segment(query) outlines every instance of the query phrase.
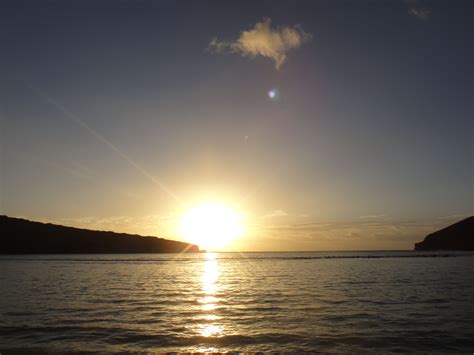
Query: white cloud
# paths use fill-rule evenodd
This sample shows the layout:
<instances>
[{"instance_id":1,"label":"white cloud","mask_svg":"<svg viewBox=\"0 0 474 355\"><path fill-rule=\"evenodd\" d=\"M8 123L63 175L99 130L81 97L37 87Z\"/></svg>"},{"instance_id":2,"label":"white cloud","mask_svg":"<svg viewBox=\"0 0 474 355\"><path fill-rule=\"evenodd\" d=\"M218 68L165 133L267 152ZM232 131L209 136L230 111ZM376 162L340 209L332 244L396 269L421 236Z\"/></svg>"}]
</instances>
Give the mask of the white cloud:
<instances>
[{"instance_id":1,"label":"white cloud","mask_svg":"<svg viewBox=\"0 0 474 355\"><path fill-rule=\"evenodd\" d=\"M409 14L414 16L418 18L423 21L427 21L430 19L431 15L431 9L427 8L410 8L409 10Z\"/></svg>"},{"instance_id":2,"label":"white cloud","mask_svg":"<svg viewBox=\"0 0 474 355\"><path fill-rule=\"evenodd\" d=\"M257 56L262 56L270 59L274 61L277 70L287 61L287 54L289 50L298 48L312 38L311 34L304 32L302 28L298 25L294 26L285 26L274 28L271 27L271 18L264 18L261 22L257 22L253 29L241 32L240 37L234 41L219 41L216 37L209 43L209 49L221 53L226 52L237 53L245 57L255 58Z\"/></svg>"},{"instance_id":3,"label":"white cloud","mask_svg":"<svg viewBox=\"0 0 474 355\"><path fill-rule=\"evenodd\" d=\"M409 6L408 13L422 21L427 21L430 19L432 12L431 8L427 7L428 6L423 5L422 1L418 0L406 0L407 5Z\"/></svg>"}]
</instances>

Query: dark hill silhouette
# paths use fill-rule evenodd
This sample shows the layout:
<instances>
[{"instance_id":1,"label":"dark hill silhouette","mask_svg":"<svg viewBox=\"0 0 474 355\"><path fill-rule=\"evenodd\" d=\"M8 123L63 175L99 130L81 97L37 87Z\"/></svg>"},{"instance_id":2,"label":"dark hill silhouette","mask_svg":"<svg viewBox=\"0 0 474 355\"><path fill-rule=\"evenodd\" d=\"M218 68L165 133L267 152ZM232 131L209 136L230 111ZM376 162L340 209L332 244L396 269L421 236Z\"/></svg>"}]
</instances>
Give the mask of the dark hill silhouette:
<instances>
[{"instance_id":1,"label":"dark hill silhouette","mask_svg":"<svg viewBox=\"0 0 474 355\"><path fill-rule=\"evenodd\" d=\"M0 254L75 254L98 253L166 253L199 252L199 247L191 244L154 237L150 237L105 231L98 231L48 224L4 216L0 216Z\"/></svg>"},{"instance_id":2,"label":"dark hill silhouette","mask_svg":"<svg viewBox=\"0 0 474 355\"><path fill-rule=\"evenodd\" d=\"M436 232L430 234L421 242L415 244L415 250L453 250L474 251L474 216L471 216Z\"/></svg>"}]
</instances>

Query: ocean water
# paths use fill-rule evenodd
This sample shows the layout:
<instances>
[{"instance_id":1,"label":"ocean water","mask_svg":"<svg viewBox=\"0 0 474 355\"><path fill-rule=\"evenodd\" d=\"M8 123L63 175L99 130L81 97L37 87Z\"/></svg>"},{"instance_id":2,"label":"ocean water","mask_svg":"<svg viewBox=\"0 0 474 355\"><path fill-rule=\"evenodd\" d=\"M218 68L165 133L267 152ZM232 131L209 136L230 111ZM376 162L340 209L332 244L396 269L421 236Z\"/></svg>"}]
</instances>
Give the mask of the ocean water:
<instances>
[{"instance_id":1,"label":"ocean water","mask_svg":"<svg viewBox=\"0 0 474 355\"><path fill-rule=\"evenodd\" d=\"M0 351L2 355L21 350L29 352L45 351L158 352L221 351L276 351L287 352L302 351L340 353L422 352L427 353L474 353L474 253L370 252L318 252L314 253L232 253L169 255L160 254L122 255L82 255L0 256Z\"/></svg>"}]
</instances>

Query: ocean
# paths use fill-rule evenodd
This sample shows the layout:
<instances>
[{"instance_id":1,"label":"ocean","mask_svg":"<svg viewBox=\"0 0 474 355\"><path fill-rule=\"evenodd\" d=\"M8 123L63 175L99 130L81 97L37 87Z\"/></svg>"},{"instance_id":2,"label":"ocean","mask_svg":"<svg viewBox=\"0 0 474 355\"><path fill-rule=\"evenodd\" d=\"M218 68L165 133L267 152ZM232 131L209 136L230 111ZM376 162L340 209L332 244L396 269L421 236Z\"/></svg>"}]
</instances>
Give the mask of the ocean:
<instances>
[{"instance_id":1,"label":"ocean","mask_svg":"<svg viewBox=\"0 0 474 355\"><path fill-rule=\"evenodd\" d=\"M18 352L199 352L284 352L367 353L416 352L429 353L474 353L474 252L406 252L330 252L158 254L84 255L0 255L0 351L2 355Z\"/></svg>"}]
</instances>

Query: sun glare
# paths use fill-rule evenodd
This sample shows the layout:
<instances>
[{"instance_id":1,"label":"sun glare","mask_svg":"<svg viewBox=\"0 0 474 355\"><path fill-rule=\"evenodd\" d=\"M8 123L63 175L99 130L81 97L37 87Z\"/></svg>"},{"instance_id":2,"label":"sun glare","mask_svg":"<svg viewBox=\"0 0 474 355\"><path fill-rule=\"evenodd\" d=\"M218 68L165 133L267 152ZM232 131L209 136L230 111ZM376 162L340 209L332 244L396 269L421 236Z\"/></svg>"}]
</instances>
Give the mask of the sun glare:
<instances>
[{"instance_id":1,"label":"sun glare","mask_svg":"<svg viewBox=\"0 0 474 355\"><path fill-rule=\"evenodd\" d=\"M242 235L243 231L243 225L239 214L234 210L226 205L214 203L203 203L192 208L184 214L179 224L180 234L190 242L197 245L201 248L208 250L218 250L223 248L235 239Z\"/></svg>"}]
</instances>

